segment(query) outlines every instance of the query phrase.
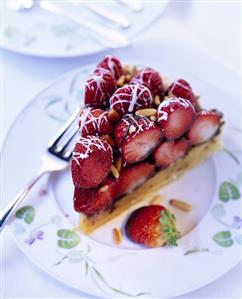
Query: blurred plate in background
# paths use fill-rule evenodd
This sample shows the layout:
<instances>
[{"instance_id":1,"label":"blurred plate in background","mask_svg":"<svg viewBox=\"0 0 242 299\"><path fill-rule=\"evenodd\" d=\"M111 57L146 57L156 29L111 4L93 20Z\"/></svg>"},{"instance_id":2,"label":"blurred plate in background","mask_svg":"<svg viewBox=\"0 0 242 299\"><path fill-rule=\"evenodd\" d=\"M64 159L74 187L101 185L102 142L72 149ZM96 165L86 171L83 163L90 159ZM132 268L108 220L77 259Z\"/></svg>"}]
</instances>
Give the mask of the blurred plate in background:
<instances>
[{"instance_id":1,"label":"blurred plate in background","mask_svg":"<svg viewBox=\"0 0 242 299\"><path fill-rule=\"evenodd\" d=\"M43 10L36 6L28 10L17 11L6 8L6 1L3 5L2 21L1 22L2 26L1 30L2 38L1 47L13 51L29 55L49 57L67 57L80 56L97 53L109 48L97 38L94 33L63 17L55 15L49 12ZM118 13L123 16L131 22L131 26L124 28L117 24L113 23L98 15L85 4L74 5L69 3L64 3L60 5L67 11L69 11L76 15L80 14L80 18L90 21L98 25L120 32L132 42L132 39L152 24L163 12L169 1L165 0L158 3L148 4L150 3L142 3L143 9L139 11L134 10L120 1L112 1L100 4L95 3L95 5L112 12Z\"/></svg>"}]
</instances>

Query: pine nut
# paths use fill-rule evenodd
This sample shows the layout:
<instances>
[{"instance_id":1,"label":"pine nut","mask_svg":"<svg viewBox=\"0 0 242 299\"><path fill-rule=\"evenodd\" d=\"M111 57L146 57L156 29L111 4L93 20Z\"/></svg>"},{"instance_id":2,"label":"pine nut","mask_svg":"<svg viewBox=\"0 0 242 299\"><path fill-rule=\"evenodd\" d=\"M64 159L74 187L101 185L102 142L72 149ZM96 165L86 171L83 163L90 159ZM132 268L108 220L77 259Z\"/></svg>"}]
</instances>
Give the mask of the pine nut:
<instances>
[{"instance_id":1,"label":"pine nut","mask_svg":"<svg viewBox=\"0 0 242 299\"><path fill-rule=\"evenodd\" d=\"M111 172L116 179L120 178L119 177L119 172L117 168L112 164L111 167Z\"/></svg>"},{"instance_id":2,"label":"pine nut","mask_svg":"<svg viewBox=\"0 0 242 299\"><path fill-rule=\"evenodd\" d=\"M129 128L129 134L131 134L135 132L136 132L136 127L133 125L132 124Z\"/></svg>"},{"instance_id":3,"label":"pine nut","mask_svg":"<svg viewBox=\"0 0 242 299\"><path fill-rule=\"evenodd\" d=\"M125 81L125 79L126 79L124 75L121 75L119 79L118 79L116 83L118 87L122 87L124 85Z\"/></svg>"},{"instance_id":4,"label":"pine nut","mask_svg":"<svg viewBox=\"0 0 242 299\"><path fill-rule=\"evenodd\" d=\"M113 240L114 244L119 245L121 244L122 240L122 235L121 231L117 228L114 228L113 231Z\"/></svg>"},{"instance_id":5,"label":"pine nut","mask_svg":"<svg viewBox=\"0 0 242 299\"><path fill-rule=\"evenodd\" d=\"M118 121L120 119L120 115L113 109L110 109L108 113L108 118L112 121Z\"/></svg>"},{"instance_id":6,"label":"pine nut","mask_svg":"<svg viewBox=\"0 0 242 299\"><path fill-rule=\"evenodd\" d=\"M158 95L156 95L154 99L154 102L156 106L160 106L159 105L161 102L160 96Z\"/></svg>"},{"instance_id":7,"label":"pine nut","mask_svg":"<svg viewBox=\"0 0 242 299\"><path fill-rule=\"evenodd\" d=\"M145 109L141 109L136 111L135 114L137 115L146 116L150 117L148 116L156 116L157 112L157 110L152 108L149 108Z\"/></svg>"},{"instance_id":8,"label":"pine nut","mask_svg":"<svg viewBox=\"0 0 242 299\"><path fill-rule=\"evenodd\" d=\"M115 143L113 139L108 135L103 135L102 138L106 140L111 146L115 146Z\"/></svg>"},{"instance_id":9,"label":"pine nut","mask_svg":"<svg viewBox=\"0 0 242 299\"><path fill-rule=\"evenodd\" d=\"M190 212L192 209L192 205L186 202L179 200L175 199L171 199L169 202L171 205L181 210L186 212Z\"/></svg>"}]
</instances>

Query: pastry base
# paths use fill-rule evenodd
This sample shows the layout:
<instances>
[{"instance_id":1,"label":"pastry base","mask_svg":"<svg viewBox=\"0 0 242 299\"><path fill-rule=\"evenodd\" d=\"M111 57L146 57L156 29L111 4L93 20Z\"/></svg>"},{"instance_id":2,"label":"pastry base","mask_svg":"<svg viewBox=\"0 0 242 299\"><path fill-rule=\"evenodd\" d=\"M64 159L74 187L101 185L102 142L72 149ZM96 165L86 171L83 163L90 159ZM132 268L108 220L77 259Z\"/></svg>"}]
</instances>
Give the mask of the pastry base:
<instances>
[{"instance_id":1,"label":"pastry base","mask_svg":"<svg viewBox=\"0 0 242 299\"><path fill-rule=\"evenodd\" d=\"M219 134L211 140L201 145L194 147L192 147L186 156L178 160L167 168L159 171L152 177L148 180L141 186L131 193L122 197L117 201L115 203L111 211L104 211L97 215L90 217L88 217L83 214L81 214L79 226L80 231L86 234L90 234L96 229L125 212L132 206L143 201L145 201L152 196L162 187L177 179L184 174L188 170L193 168L205 160L222 147Z\"/></svg>"}]
</instances>

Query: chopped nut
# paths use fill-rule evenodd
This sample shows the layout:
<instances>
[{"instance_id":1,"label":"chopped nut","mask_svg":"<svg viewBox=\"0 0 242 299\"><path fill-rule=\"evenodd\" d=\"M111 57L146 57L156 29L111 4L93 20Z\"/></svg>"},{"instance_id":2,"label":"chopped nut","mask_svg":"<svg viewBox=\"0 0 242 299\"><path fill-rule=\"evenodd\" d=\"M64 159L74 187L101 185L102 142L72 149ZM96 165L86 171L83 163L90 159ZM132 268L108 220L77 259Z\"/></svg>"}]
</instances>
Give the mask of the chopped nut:
<instances>
[{"instance_id":1,"label":"chopped nut","mask_svg":"<svg viewBox=\"0 0 242 299\"><path fill-rule=\"evenodd\" d=\"M120 115L113 109L110 109L108 113L108 118L112 121L118 121L120 119Z\"/></svg>"},{"instance_id":2,"label":"chopped nut","mask_svg":"<svg viewBox=\"0 0 242 299\"><path fill-rule=\"evenodd\" d=\"M118 87L122 87L124 85L126 77L123 75L121 75L119 79L118 79L116 83Z\"/></svg>"},{"instance_id":3,"label":"chopped nut","mask_svg":"<svg viewBox=\"0 0 242 299\"><path fill-rule=\"evenodd\" d=\"M155 116L150 116L150 120L152 121L156 121L157 119L157 117Z\"/></svg>"},{"instance_id":4,"label":"chopped nut","mask_svg":"<svg viewBox=\"0 0 242 299\"><path fill-rule=\"evenodd\" d=\"M157 195L153 197L150 202L150 205L161 204L159 203L163 200L163 196L161 195Z\"/></svg>"},{"instance_id":5,"label":"chopped nut","mask_svg":"<svg viewBox=\"0 0 242 299\"><path fill-rule=\"evenodd\" d=\"M152 108L149 108L145 109L141 109L136 111L135 113L136 115L149 116L147 117L152 116L156 116L157 112L157 110Z\"/></svg>"},{"instance_id":6,"label":"chopped nut","mask_svg":"<svg viewBox=\"0 0 242 299\"><path fill-rule=\"evenodd\" d=\"M120 171L122 167L122 159L120 156L116 161L116 167L119 172L120 172Z\"/></svg>"},{"instance_id":7,"label":"chopped nut","mask_svg":"<svg viewBox=\"0 0 242 299\"><path fill-rule=\"evenodd\" d=\"M138 72L136 71L138 71L136 66L132 66L130 71L130 75L133 76Z\"/></svg>"},{"instance_id":8,"label":"chopped nut","mask_svg":"<svg viewBox=\"0 0 242 299\"><path fill-rule=\"evenodd\" d=\"M108 135L103 135L102 138L106 140L111 146L115 146L115 143L113 139Z\"/></svg>"},{"instance_id":9,"label":"chopped nut","mask_svg":"<svg viewBox=\"0 0 242 299\"><path fill-rule=\"evenodd\" d=\"M132 124L129 128L129 134L131 134L135 132L136 132L136 127L133 125Z\"/></svg>"},{"instance_id":10,"label":"chopped nut","mask_svg":"<svg viewBox=\"0 0 242 299\"><path fill-rule=\"evenodd\" d=\"M113 240L114 244L119 245L121 244L122 240L122 235L121 231L117 228L114 228L113 231Z\"/></svg>"},{"instance_id":11,"label":"chopped nut","mask_svg":"<svg viewBox=\"0 0 242 299\"><path fill-rule=\"evenodd\" d=\"M192 205L189 204L189 203L179 200L175 199L171 199L169 202L171 205L181 210L186 212L190 212L192 209Z\"/></svg>"},{"instance_id":12,"label":"chopped nut","mask_svg":"<svg viewBox=\"0 0 242 299\"><path fill-rule=\"evenodd\" d=\"M98 191L102 192L106 192L108 189L108 185L104 185L98 189L100 190Z\"/></svg>"},{"instance_id":13,"label":"chopped nut","mask_svg":"<svg viewBox=\"0 0 242 299\"><path fill-rule=\"evenodd\" d=\"M131 75L127 74L125 77L125 79L128 83L131 79Z\"/></svg>"},{"instance_id":14,"label":"chopped nut","mask_svg":"<svg viewBox=\"0 0 242 299\"><path fill-rule=\"evenodd\" d=\"M161 76L161 77L163 85L165 92L167 90L171 83L170 79L166 76L162 75Z\"/></svg>"},{"instance_id":15,"label":"chopped nut","mask_svg":"<svg viewBox=\"0 0 242 299\"><path fill-rule=\"evenodd\" d=\"M127 65L124 65L123 70L125 74L130 74L130 68L131 68L129 64L125 64Z\"/></svg>"},{"instance_id":16,"label":"chopped nut","mask_svg":"<svg viewBox=\"0 0 242 299\"><path fill-rule=\"evenodd\" d=\"M111 167L111 172L116 179L119 178L119 172L117 168L112 164Z\"/></svg>"},{"instance_id":17,"label":"chopped nut","mask_svg":"<svg viewBox=\"0 0 242 299\"><path fill-rule=\"evenodd\" d=\"M154 102L156 106L160 106L159 105L161 102L160 96L158 95L156 95L154 99Z\"/></svg>"}]
</instances>

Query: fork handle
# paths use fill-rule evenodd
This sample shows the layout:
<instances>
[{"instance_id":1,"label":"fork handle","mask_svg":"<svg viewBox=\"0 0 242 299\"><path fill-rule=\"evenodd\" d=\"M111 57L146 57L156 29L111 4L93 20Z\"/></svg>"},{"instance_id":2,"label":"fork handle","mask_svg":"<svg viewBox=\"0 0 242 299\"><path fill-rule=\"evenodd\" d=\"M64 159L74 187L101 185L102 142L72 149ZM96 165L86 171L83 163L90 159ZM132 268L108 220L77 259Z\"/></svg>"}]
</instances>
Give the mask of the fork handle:
<instances>
[{"instance_id":1,"label":"fork handle","mask_svg":"<svg viewBox=\"0 0 242 299\"><path fill-rule=\"evenodd\" d=\"M46 171L41 171L37 176L30 181L26 187L25 187L20 191L17 194L0 214L0 233L5 225L6 225L8 221L16 210L16 209L23 200L27 195L32 188L36 183L43 175L47 173Z\"/></svg>"},{"instance_id":2,"label":"fork handle","mask_svg":"<svg viewBox=\"0 0 242 299\"><path fill-rule=\"evenodd\" d=\"M104 27L99 24L96 24L84 19L79 16L74 15L66 10L60 7L55 5L48 0L41 0L40 3L40 7L45 10L49 11L53 13L67 18L82 26L88 30L94 32L101 42L105 42L106 45L111 48L123 47L127 47L130 43L128 39L122 34L117 31Z\"/></svg>"}]
</instances>

